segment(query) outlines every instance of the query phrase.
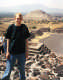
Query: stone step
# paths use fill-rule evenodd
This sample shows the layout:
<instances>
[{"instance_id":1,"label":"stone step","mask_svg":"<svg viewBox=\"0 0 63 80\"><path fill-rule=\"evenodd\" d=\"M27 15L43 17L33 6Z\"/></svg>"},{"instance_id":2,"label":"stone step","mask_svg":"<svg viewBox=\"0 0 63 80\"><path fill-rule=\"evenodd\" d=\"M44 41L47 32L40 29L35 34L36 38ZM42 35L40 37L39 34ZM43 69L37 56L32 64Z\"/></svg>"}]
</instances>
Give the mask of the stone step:
<instances>
[{"instance_id":1,"label":"stone step","mask_svg":"<svg viewBox=\"0 0 63 80\"><path fill-rule=\"evenodd\" d=\"M42 50L38 51L33 50L29 50L30 53L36 53L41 54L43 51Z\"/></svg>"},{"instance_id":2,"label":"stone step","mask_svg":"<svg viewBox=\"0 0 63 80\"><path fill-rule=\"evenodd\" d=\"M49 50L47 47L42 45L43 46L39 46L41 47L39 48L29 46L29 49L37 51L44 50Z\"/></svg>"},{"instance_id":3,"label":"stone step","mask_svg":"<svg viewBox=\"0 0 63 80\"><path fill-rule=\"evenodd\" d=\"M29 56L34 56L36 54L29 52Z\"/></svg>"},{"instance_id":4,"label":"stone step","mask_svg":"<svg viewBox=\"0 0 63 80\"><path fill-rule=\"evenodd\" d=\"M43 43L39 43L36 45L29 45L29 49L38 50L40 50L43 45Z\"/></svg>"}]
</instances>

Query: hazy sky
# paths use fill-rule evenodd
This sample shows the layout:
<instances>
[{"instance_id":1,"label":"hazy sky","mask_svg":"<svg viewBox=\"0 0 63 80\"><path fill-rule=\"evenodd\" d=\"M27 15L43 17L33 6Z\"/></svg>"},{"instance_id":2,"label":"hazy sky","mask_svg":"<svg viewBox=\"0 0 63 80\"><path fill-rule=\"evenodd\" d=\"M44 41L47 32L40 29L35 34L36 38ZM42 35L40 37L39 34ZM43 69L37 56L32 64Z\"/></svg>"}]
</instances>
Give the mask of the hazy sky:
<instances>
[{"instance_id":1,"label":"hazy sky","mask_svg":"<svg viewBox=\"0 0 63 80\"><path fill-rule=\"evenodd\" d=\"M0 0L0 12L5 10L8 9L9 11L10 7L12 9L17 6L22 5L20 6L24 5L22 6L28 5L39 4L40 5L41 4L45 6L46 7L50 8L54 8L63 9L63 0ZM38 6L37 5L37 7L38 7ZM24 8L23 7L23 9L24 9Z\"/></svg>"},{"instance_id":2,"label":"hazy sky","mask_svg":"<svg viewBox=\"0 0 63 80\"><path fill-rule=\"evenodd\" d=\"M0 7L9 7L13 6L22 5L35 4L42 4L50 8L58 8L63 9L63 0L0 0Z\"/></svg>"}]
</instances>

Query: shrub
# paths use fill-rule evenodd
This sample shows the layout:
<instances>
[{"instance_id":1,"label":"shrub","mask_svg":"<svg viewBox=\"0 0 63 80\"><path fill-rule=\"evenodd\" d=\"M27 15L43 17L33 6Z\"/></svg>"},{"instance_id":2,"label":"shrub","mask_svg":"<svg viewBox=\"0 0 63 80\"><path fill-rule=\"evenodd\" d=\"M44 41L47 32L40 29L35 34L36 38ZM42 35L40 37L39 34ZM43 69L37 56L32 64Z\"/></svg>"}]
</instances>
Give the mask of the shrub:
<instances>
[{"instance_id":1,"label":"shrub","mask_svg":"<svg viewBox=\"0 0 63 80\"><path fill-rule=\"evenodd\" d=\"M36 26L31 27L34 29L36 29Z\"/></svg>"}]
</instances>

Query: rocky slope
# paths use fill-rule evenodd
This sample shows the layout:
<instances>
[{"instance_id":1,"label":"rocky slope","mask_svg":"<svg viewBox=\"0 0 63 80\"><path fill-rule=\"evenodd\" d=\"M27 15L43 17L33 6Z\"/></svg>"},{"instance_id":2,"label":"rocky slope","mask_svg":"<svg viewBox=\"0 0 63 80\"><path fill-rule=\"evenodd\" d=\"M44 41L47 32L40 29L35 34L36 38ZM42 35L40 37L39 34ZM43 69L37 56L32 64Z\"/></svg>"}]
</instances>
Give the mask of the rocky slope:
<instances>
[{"instance_id":1,"label":"rocky slope","mask_svg":"<svg viewBox=\"0 0 63 80\"><path fill-rule=\"evenodd\" d=\"M63 63L63 57L59 57L54 54L56 53L49 51L50 52L45 52L49 50L47 47L46 48L44 44L42 47L42 53L38 54L40 53L31 53L30 51L29 56L26 62L25 66L26 80L60 80L60 77L63 77L63 65L62 67ZM1 78L4 71L5 70L6 62L5 56L1 55L0 56L0 78ZM17 66L16 64L12 72L11 73L11 78L10 76L11 80L19 80L19 73L18 75L19 71L17 68Z\"/></svg>"}]
</instances>

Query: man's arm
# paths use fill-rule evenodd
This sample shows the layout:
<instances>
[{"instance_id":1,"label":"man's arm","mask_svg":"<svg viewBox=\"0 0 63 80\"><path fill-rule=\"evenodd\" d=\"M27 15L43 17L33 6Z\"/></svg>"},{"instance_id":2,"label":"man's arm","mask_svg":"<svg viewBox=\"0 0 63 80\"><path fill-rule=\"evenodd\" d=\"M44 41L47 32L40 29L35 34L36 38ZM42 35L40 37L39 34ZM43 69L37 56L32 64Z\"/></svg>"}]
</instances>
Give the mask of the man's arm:
<instances>
[{"instance_id":1,"label":"man's arm","mask_svg":"<svg viewBox=\"0 0 63 80\"><path fill-rule=\"evenodd\" d=\"M7 52L9 52L9 41L11 40L7 39Z\"/></svg>"},{"instance_id":2,"label":"man's arm","mask_svg":"<svg viewBox=\"0 0 63 80\"><path fill-rule=\"evenodd\" d=\"M28 44L28 39L26 39L26 60L28 57L28 49L29 51Z\"/></svg>"},{"instance_id":3,"label":"man's arm","mask_svg":"<svg viewBox=\"0 0 63 80\"><path fill-rule=\"evenodd\" d=\"M9 43L10 39L7 39L7 49L6 58L9 59L10 58L9 47Z\"/></svg>"}]
</instances>

